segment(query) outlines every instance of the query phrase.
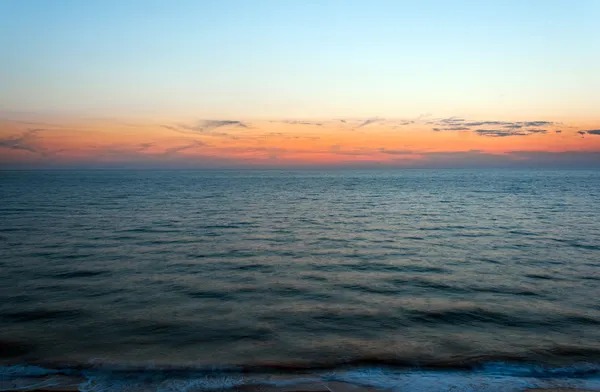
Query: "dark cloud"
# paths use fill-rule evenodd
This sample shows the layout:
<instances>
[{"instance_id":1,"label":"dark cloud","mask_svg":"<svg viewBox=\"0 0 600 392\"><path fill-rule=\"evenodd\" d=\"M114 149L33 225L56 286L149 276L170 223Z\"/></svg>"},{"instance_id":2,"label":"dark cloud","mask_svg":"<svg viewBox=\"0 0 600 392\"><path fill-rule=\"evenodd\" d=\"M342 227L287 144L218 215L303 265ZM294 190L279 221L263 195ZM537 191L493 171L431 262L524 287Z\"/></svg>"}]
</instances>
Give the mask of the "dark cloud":
<instances>
[{"instance_id":1,"label":"dark cloud","mask_svg":"<svg viewBox=\"0 0 600 392\"><path fill-rule=\"evenodd\" d=\"M527 136L533 134L546 134L548 130L542 129L537 129L517 130L495 129L476 129L474 132L482 136L497 137L520 136Z\"/></svg>"},{"instance_id":2,"label":"dark cloud","mask_svg":"<svg viewBox=\"0 0 600 392\"><path fill-rule=\"evenodd\" d=\"M597 130L588 130L584 131L588 134L593 135L600 135L600 129L595 129Z\"/></svg>"},{"instance_id":3,"label":"dark cloud","mask_svg":"<svg viewBox=\"0 0 600 392\"><path fill-rule=\"evenodd\" d=\"M562 133L562 131L560 130L555 130L555 133Z\"/></svg>"},{"instance_id":4,"label":"dark cloud","mask_svg":"<svg viewBox=\"0 0 600 392\"><path fill-rule=\"evenodd\" d=\"M578 131L577 133L581 135L583 138L586 133L586 131Z\"/></svg>"},{"instance_id":5,"label":"dark cloud","mask_svg":"<svg viewBox=\"0 0 600 392\"><path fill-rule=\"evenodd\" d=\"M449 117L428 122L428 124L435 125L432 130L437 132L446 131L470 131L482 136L494 137L527 136L533 134L544 134L549 131L546 129L542 129L536 128L542 126L555 125L556 123L549 121L531 121L515 122L491 120L483 121L466 121L465 119L457 117Z\"/></svg>"},{"instance_id":6,"label":"dark cloud","mask_svg":"<svg viewBox=\"0 0 600 392\"><path fill-rule=\"evenodd\" d=\"M433 128L434 131L467 131L471 130L471 128L462 126L451 126L453 127L437 128Z\"/></svg>"},{"instance_id":7,"label":"dark cloud","mask_svg":"<svg viewBox=\"0 0 600 392\"><path fill-rule=\"evenodd\" d=\"M22 133L20 136L19 136L0 139L0 147L3 148L15 150L21 150L39 154L45 154L45 150L40 147L36 146L34 142L37 138L37 134L43 129L30 129Z\"/></svg>"},{"instance_id":8,"label":"dark cloud","mask_svg":"<svg viewBox=\"0 0 600 392\"><path fill-rule=\"evenodd\" d=\"M528 133L517 131L504 130L494 129L476 129L474 132L481 136L496 137L522 136L526 136L527 134Z\"/></svg>"},{"instance_id":9,"label":"dark cloud","mask_svg":"<svg viewBox=\"0 0 600 392\"><path fill-rule=\"evenodd\" d=\"M555 122L547 121L531 121L529 122L524 122L523 124L528 127L535 127L553 125L554 123Z\"/></svg>"}]
</instances>

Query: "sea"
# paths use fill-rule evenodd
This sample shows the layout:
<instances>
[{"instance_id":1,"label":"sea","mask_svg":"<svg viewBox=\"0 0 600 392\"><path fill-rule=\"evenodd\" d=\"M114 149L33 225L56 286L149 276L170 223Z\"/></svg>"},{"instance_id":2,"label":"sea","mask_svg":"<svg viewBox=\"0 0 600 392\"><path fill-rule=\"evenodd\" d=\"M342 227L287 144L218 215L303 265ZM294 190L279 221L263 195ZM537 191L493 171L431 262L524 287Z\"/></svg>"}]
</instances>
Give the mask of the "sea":
<instances>
[{"instance_id":1,"label":"sea","mask_svg":"<svg viewBox=\"0 0 600 392\"><path fill-rule=\"evenodd\" d=\"M600 389L600 170L498 169L297 170L77 170L0 171L0 383L5 391L47 384L57 374L82 377L81 391L129 391L144 385L145 390L174 391L227 389L251 383L272 385L300 380L332 380L401 391L514 391L553 386Z\"/></svg>"}]
</instances>

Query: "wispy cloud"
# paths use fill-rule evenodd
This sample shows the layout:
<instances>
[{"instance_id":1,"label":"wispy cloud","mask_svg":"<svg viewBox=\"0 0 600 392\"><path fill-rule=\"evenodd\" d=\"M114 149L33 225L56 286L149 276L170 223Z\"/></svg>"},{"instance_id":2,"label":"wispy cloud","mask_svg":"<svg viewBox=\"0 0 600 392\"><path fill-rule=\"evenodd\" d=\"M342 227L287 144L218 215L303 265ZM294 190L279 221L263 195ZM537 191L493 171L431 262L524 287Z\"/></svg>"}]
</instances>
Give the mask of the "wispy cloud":
<instances>
[{"instance_id":1,"label":"wispy cloud","mask_svg":"<svg viewBox=\"0 0 600 392\"><path fill-rule=\"evenodd\" d=\"M191 142L184 145L177 146L166 149L162 154L164 156L171 156L176 154L182 151L186 150L200 147L207 146L208 145L204 142L199 140L195 140Z\"/></svg>"},{"instance_id":2,"label":"wispy cloud","mask_svg":"<svg viewBox=\"0 0 600 392\"><path fill-rule=\"evenodd\" d=\"M21 150L44 155L46 152L44 149L36 145L35 141L39 132L44 130L42 129L29 129L18 136L0 139L0 147L3 148L15 150Z\"/></svg>"},{"instance_id":3,"label":"wispy cloud","mask_svg":"<svg viewBox=\"0 0 600 392\"><path fill-rule=\"evenodd\" d=\"M384 121L384 119L382 118L371 118L364 121L355 128L360 128L365 127L371 124L378 123Z\"/></svg>"},{"instance_id":4,"label":"wispy cloud","mask_svg":"<svg viewBox=\"0 0 600 392\"><path fill-rule=\"evenodd\" d=\"M548 130L540 129L533 129L514 131L516 130L498 129L476 129L474 132L481 136L498 137L521 136L527 136L533 134L546 134Z\"/></svg>"},{"instance_id":5,"label":"wispy cloud","mask_svg":"<svg viewBox=\"0 0 600 392\"><path fill-rule=\"evenodd\" d=\"M248 126L244 123L240 121L236 120L201 120L196 124L191 126L181 125L180 126L187 129L191 130L200 131L206 131L224 127L230 127L234 126L238 127L247 128Z\"/></svg>"},{"instance_id":6,"label":"wispy cloud","mask_svg":"<svg viewBox=\"0 0 600 392\"><path fill-rule=\"evenodd\" d=\"M439 132L442 131L469 131L470 129L470 128L462 126L454 126L450 127L442 128L435 127L437 128L433 128L433 131Z\"/></svg>"},{"instance_id":7,"label":"wispy cloud","mask_svg":"<svg viewBox=\"0 0 600 392\"><path fill-rule=\"evenodd\" d=\"M162 128L168 129L174 131L178 131L179 129L178 127L170 125L161 125Z\"/></svg>"},{"instance_id":8,"label":"wispy cloud","mask_svg":"<svg viewBox=\"0 0 600 392\"><path fill-rule=\"evenodd\" d=\"M312 121L302 120L282 120L281 122L286 124L299 125L319 126L323 126L323 122Z\"/></svg>"},{"instance_id":9,"label":"wispy cloud","mask_svg":"<svg viewBox=\"0 0 600 392\"><path fill-rule=\"evenodd\" d=\"M186 133L199 133L217 136L229 136L229 134L222 132L215 132L216 129L225 129L237 127L238 128L249 128L249 124L236 120L201 120L193 124L178 123L173 125L164 124L160 127L174 131Z\"/></svg>"},{"instance_id":10,"label":"wispy cloud","mask_svg":"<svg viewBox=\"0 0 600 392\"><path fill-rule=\"evenodd\" d=\"M556 122L539 120L535 121L523 121L517 122L492 120L482 121L468 121L463 118L457 117L449 117L426 122L430 125L436 125L431 129L436 132L449 131L454 131L473 132L481 136L494 137L525 136L536 134L545 134L549 130L538 128L543 126L547 127L557 125Z\"/></svg>"}]
</instances>

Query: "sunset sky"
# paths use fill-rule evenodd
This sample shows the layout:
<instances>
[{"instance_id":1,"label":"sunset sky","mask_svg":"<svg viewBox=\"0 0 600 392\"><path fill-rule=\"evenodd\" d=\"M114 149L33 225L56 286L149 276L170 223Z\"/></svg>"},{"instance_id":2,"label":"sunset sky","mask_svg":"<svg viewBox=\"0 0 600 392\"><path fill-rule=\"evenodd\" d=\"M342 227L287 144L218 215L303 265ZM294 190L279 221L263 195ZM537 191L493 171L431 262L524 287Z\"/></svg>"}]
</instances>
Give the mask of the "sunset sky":
<instances>
[{"instance_id":1,"label":"sunset sky","mask_svg":"<svg viewBox=\"0 0 600 392\"><path fill-rule=\"evenodd\" d=\"M0 0L0 168L234 168L257 167L600 167L600 1L287 1L283 0L145 1L121 0L92 1Z\"/></svg>"}]
</instances>

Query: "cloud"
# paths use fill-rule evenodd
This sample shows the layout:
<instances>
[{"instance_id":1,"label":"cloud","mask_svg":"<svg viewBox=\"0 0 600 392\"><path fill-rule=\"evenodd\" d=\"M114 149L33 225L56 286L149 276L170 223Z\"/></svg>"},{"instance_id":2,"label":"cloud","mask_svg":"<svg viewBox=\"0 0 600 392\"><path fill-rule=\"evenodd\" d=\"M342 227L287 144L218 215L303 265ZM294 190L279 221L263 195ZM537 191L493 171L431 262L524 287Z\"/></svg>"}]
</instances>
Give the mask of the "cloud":
<instances>
[{"instance_id":1,"label":"cloud","mask_svg":"<svg viewBox=\"0 0 600 392\"><path fill-rule=\"evenodd\" d=\"M208 145L202 141L198 140L196 140L192 142L184 145L172 147L165 150L162 154L164 156L169 156L177 154L177 153L185 150L199 147Z\"/></svg>"},{"instance_id":2,"label":"cloud","mask_svg":"<svg viewBox=\"0 0 600 392\"><path fill-rule=\"evenodd\" d=\"M364 121L359 125L355 128L361 128L369 125L372 124L384 121L384 119L380 118L372 118Z\"/></svg>"},{"instance_id":3,"label":"cloud","mask_svg":"<svg viewBox=\"0 0 600 392\"><path fill-rule=\"evenodd\" d=\"M562 131L560 130L555 130L555 133L560 134L558 133L562 133Z\"/></svg>"},{"instance_id":4,"label":"cloud","mask_svg":"<svg viewBox=\"0 0 600 392\"><path fill-rule=\"evenodd\" d=\"M523 132L517 131L503 130L493 129L478 129L474 131L474 132L481 136L496 137L520 136L525 136L528 134Z\"/></svg>"},{"instance_id":5,"label":"cloud","mask_svg":"<svg viewBox=\"0 0 600 392\"><path fill-rule=\"evenodd\" d=\"M524 122L524 125L528 127L535 127L553 125L554 123L555 122L547 121L531 121L529 122Z\"/></svg>"},{"instance_id":6,"label":"cloud","mask_svg":"<svg viewBox=\"0 0 600 392\"><path fill-rule=\"evenodd\" d=\"M433 128L433 130L438 132L443 131L467 131L471 130L471 128L462 126L451 126L453 127L439 128Z\"/></svg>"},{"instance_id":7,"label":"cloud","mask_svg":"<svg viewBox=\"0 0 600 392\"><path fill-rule=\"evenodd\" d=\"M455 117L448 117L450 118L446 118L439 120L440 125L446 125L451 124L461 123L465 121L463 118Z\"/></svg>"},{"instance_id":8,"label":"cloud","mask_svg":"<svg viewBox=\"0 0 600 392\"><path fill-rule=\"evenodd\" d=\"M196 123L191 125L190 124L180 123L173 125L161 125L162 128L185 133L198 133L207 134L215 136L229 136L229 134L222 132L213 132L215 129L236 127L241 128L249 128L249 125L243 122L236 120L201 120Z\"/></svg>"},{"instance_id":9,"label":"cloud","mask_svg":"<svg viewBox=\"0 0 600 392\"><path fill-rule=\"evenodd\" d=\"M533 129L514 131L516 130L494 129L478 129L474 131L474 132L482 136L495 137L521 136L527 136L533 134L546 134L548 130L542 129Z\"/></svg>"},{"instance_id":10,"label":"cloud","mask_svg":"<svg viewBox=\"0 0 600 392\"><path fill-rule=\"evenodd\" d=\"M593 130L587 130L583 132L586 132L587 134L594 135L600 135L600 129L597 129Z\"/></svg>"},{"instance_id":11,"label":"cloud","mask_svg":"<svg viewBox=\"0 0 600 392\"><path fill-rule=\"evenodd\" d=\"M577 133L581 135L581 137L585 137L584 136L586 133L586 131L578 131Z\"/></svg>"},{"instance_id":12,"label":"cloud","mask_svg":"<svg viewBox=\"0 0 600 392\"><path fill-rule=\"evenodd\" d=\"M288 134L281 132L271 132L259 135L258 134L258 138L264 138L274 137L287 140L296 140L300 139L311 140L318 140L321 138L318 136L308 136L300 135ZM256 136L251 136L245 135L244 138L248 140L257 138Z\"/></svg>"},{"instance_id":13,"label":"cloud","mask_svg":"<svg viewBox=\"0 0 600 392\"><path fill-rule=\"evenodd\" d=\"M15 150L21 150L44 155L46 151L33 143L37 138L37 134L44 129L30 129L22 133L20 136L19 136L0 139L0 147L3 148Z\"/></svg>"},{"instance_id":14,"label":"cloud","mask_svg":"<svg viewBox=\"0 0 600 392\"><path fill-rule=\"evenodd\" d=\"M236 126L240 127L247 128L247 125L237 120L201 120L195 125L191 126L187 126L183 125L182 127L190 130L203 131L212 130L217 128L226 127Z\"/></svg>"},{"instance_id":15,"label":"cloud","mask_svg":"<svg viewBox=\"0 0 600 392\"><path fill-rule=\"evenodd\" d=\"M312 121L300 120L282 120L281 122L283 123L295 125L308 125L317 126L321 126L324 124L321 122Z\"/></svg>"},{"instance_id":16,"label":"cloud","mask_svg":"<svg viewBox=\"0 0 600 392\"><path fill-rule=\"evenodd\" d=\"M527 129L526 131L530 133L548 134L548 130L546 129Z\"/></svg>"},{"instance_id":17,"label":"cloud","mask_svg":"<svg viewBox=\"0 0 600 392\"><path fill-rule=\"evenodd\" d=\"M470 131L481 136L494 137L525 136L536 134L545 134L549 131L546 129L540 129L537 127L557 125L551 121L536 120L538 121L525 121L517 122L492 120L480 121L468 121L459 117L449 117L427 122L427 124L436 125L431 129L436 132L447 131Z\"/></svg>"},{"instance_id":18,"label":"cloud","mask_svg":"<svg viewBox=\"0 0 600 392\"><path fill-rule=\"evenodd\" d=\"M523 126L518 123L514 123L501 121L482 121L478 122L466 122L461 125L469 127L490 126L497 126L512 127L516 126L520 127Z\"/></svg>"}]
</instances>

